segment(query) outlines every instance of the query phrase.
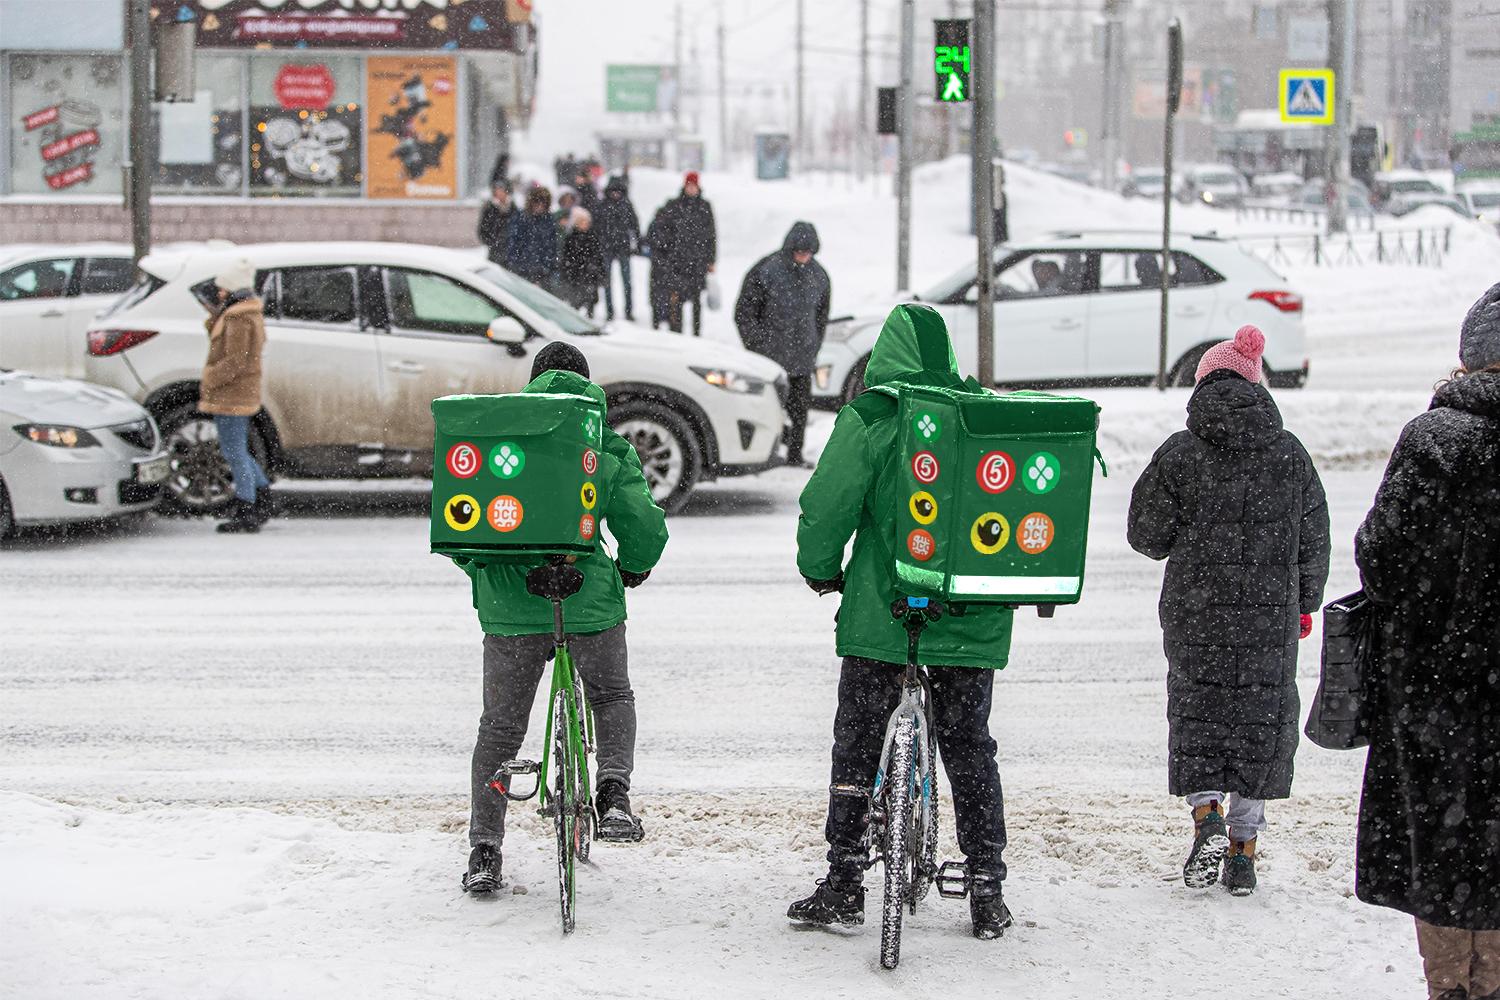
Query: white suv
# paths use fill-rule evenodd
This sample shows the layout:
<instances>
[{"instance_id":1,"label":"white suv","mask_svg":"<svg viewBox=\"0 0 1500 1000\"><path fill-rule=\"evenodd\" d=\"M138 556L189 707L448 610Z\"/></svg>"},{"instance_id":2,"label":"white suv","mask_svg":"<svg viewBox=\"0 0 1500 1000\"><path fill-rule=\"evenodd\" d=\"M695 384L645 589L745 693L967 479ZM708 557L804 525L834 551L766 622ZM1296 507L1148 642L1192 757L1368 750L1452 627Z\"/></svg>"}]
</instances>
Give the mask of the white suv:
<instances>
[{"instance_id":1,"label":"white suv","mask_svg":"<svg viewBox=\"0 0 1500 1000\"><path fill-rule=\"evenodd\" d=\"M1063 234L997 248L994 315L995 349L994 384L1014 387L1145 386L1154 380L1159 358L1160 234ZM1302 318L1303 299L1273 269L1235 244L1212 236L1174 235L1168 350L1168 376L1175 385L1191 385L1199 358L1212 344L1231 338L1239 326L1252 322L1265 332L1267 377L1272 386L1301 387L1310 369ZM815 374L814 400L826 406L844 403L863 389L863 370L885 318L882 314L839 319L830 324ZM946 320L961 368L972 373L977 367L976 263L912 298L933 305Z\"/></svg>"},{"instance_id":2,"label":"white suv","mask_svg":"<svg viewBox=\"0 0 1500 1000\"><path fill-rule=\"evenodd\" d=\"M759 471L773 465L783 426L784 374L776 364L732 345L618 325L599 327L548 293L479 257L436 247L374 243L290 243L220 247L147 256L138 283L95 319L88 332L88 378L127 391L156 416L173 460L165 499L189 510L208 511L228 501L229 484L209 419L197 411L198 383L207 346L204 325L213 277L231 257L246 256L257 269L257 287L265 302L267 335L263 410L252 424L251 449L272 466L297 477L332 478L427 475L432 467L432 399L446 394L515 392L529 380L532 353L546 341L567 341L583 351L608 398L610 424L635 444L654 494L667 510L679 509L698 481Z\"/></svg>"}]
</instances>

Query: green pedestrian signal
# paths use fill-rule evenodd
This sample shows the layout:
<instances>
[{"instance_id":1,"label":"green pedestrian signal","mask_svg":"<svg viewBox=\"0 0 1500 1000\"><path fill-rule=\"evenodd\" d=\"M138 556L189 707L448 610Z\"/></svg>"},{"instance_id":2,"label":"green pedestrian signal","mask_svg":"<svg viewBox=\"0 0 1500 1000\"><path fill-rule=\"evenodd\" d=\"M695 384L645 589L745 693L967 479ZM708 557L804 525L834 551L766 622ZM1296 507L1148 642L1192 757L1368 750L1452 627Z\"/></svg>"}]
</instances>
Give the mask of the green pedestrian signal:
<instances>
[{"instance_id":1,"label":"green pedestrian signal","mask_svg":"<svg viewBox=\"0 0 1500 1000\"><path fill-rule=\"evenodd\" d=\"M970 101L971 51L969 41L969 20L964 19L934 21L934 53L935 95L937 101L951 103Z\"/></svg>"}]
</instances>

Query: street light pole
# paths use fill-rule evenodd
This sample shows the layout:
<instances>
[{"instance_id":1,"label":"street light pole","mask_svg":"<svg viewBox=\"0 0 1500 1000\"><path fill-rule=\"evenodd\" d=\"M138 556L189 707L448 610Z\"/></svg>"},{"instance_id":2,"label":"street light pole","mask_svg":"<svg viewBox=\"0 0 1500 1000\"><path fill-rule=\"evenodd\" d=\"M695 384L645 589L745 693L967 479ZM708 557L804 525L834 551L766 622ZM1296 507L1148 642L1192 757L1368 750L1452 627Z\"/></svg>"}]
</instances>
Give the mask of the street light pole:
<instances>
[{"instance_id":1,"label":"street light pole","mask_svg":"<svg viewBox=\"0 0 1500 1000\"><path fill-rule=\"evenodd\" d=\"M1332 98L1334 125L1326 183L1331 196L1328 206L1328 230L1330 234L1346 232L1348 227L1348 201L1350 185L1350 145L1352 133L1353 50L1356 43L1353 5L1346 0L1328 0L1330 55L1329 62L1335 74Z\"/></svg>"},{"instance_id":2,"label":"street light pole","mask_svg":"<svg viewBox=\"0 0 1500 1000\"><path fill-rule=\"evenodd\" d=\"M130 58L129 160L126 167L127 206L130 212L133 255L136 264L149 252L151 239L150 204L151 181L154 169L151 145L150 108L151 34L148 0L128 0L127 15Z\"/></svg>"},{"instance_id":3,"label":"street light pole","mask_svg":"<svg viewBox=\"0 0 1500 1000\"><path fill-rule=\"evenodd\" d=\"M856 164L857 178L864 180L872 146L869 106L870 97L869 76L869 0L860 0L860 52L858 108L859 124L856 133Z\"/></svg>"},{"instance_id":4,"label":"street light pole","mask_svg":"<svg viewBox=\"0 0 1500 1000\"><path fill-rule=\"evenodd\" d=\"M915 0L902 0L901 19L901 54L900 83L897 93L898 160L897 177L898 218L897 223L897 291L908 291L910 286L910 245L911 197L914 115L913 67L915 24Z\"/></svg>"},{"instance_id":5,"label":"street light pole","mask_svg":"<svg viewBox=\"0 0 1500 1000\"><path fill-rule=\"evenodd\" d=\"M973 31L973 119L971 139L972 184L975 195L975 227L977 238L977 377L983 385L990 386L995 380L993 281L994 277L994 198L992 158L994 147L994 0L973 0Z\"/></svg>"}]
</instances>

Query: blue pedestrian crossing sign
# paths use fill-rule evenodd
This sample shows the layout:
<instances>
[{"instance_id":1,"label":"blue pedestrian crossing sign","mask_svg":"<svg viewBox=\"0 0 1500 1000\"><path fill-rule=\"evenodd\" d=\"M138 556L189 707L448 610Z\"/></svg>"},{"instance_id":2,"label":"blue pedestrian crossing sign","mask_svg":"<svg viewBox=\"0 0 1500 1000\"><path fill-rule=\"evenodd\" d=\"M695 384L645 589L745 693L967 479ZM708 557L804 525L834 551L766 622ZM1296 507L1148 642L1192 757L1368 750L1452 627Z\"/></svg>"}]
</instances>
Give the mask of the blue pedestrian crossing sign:
<instances>
[{"instance_id":1,"label":"blue pedestrian crossing sign","mask_svg":"<svg viewBox=\"0 0 1500 1000\"><path fill-rule=\"evenodd\" d=\"M1333 125L1335 120L1335 72L1331 69L1314 68L1310 69L1281 69L1279 76L1279 96L1280 118L1282 122L1294 124Z\"/></svg>"}]
</instances>

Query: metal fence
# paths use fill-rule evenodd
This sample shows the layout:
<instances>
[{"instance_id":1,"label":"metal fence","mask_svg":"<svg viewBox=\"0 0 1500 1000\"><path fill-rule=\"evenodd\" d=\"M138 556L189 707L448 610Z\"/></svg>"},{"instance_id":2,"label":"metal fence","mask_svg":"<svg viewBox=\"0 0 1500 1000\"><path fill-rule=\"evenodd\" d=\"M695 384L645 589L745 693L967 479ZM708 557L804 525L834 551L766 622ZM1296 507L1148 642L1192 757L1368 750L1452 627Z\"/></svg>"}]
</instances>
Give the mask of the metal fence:
<instances>
[{"instance_id":1,"label":"metal fence","mask_svg":"<svg viewBox=\"0 0 1500 1000\"><path fill-rule=\"evenodd\" d=\"M1452 226L1419 228L1366 230L1334 235L1312 232L1251 235L1235 238L1235 242L1270 265L1292 267L1302 266L1335 267L1381 264L1442 267L1451 251Z\"/></svg>"}]
</instances>

